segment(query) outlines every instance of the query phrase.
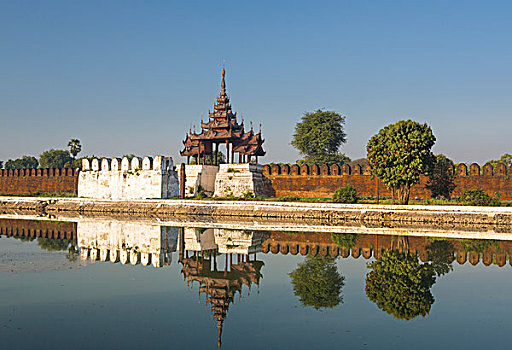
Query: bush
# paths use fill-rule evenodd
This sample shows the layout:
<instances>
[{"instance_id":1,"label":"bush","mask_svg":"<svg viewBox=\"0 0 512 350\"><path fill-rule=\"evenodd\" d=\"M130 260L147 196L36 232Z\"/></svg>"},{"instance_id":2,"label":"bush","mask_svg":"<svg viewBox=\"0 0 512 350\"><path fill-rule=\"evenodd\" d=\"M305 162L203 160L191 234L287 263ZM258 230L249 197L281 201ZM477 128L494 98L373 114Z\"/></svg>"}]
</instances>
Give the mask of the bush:
<instances>
[{"instance_id":1,"label":"bush","mask_svg":"<svg viewBox=\"0 0 512 350\"><path fill-rule=\"evenodd\" d=\"M296 196L282 196L284 197L279 197L278 200L281 201L300 201L301 199L300 197Z\"/></svg>"},{"instance_id":2,"label":"bush","mask_svg":"<svg viewBox=\"0 0 512 350\"><path fill-rule=\"evenodd\" d=\"M198 192L196 196L197 199L203 199L207 197L207 195L203 187L199 185L198 188Z\"/></svg>"},{"instance_id":3,"label":"bush","mask_svg":"<svg viewBox=\"0 0 512 350\"><path fill-rule=\"evenodd\" d=\"M351 185L347 185L345 186L337 189L334 193L332 198L334 203L355 203L358 201L357 190Z\"/></svg>"},{"instance_id":4,"label":"bush","mask_svg":"<svg viewBox=\"0 0 512 350\"><path fill-rule=\"evenodd\" d=\"M481 189L477 189L475 190L466 190L458 199L458 201L468 205L479 206L500 206L500 194L496 193L494 198L490 196Z\"/></svg>"}]
</instances>

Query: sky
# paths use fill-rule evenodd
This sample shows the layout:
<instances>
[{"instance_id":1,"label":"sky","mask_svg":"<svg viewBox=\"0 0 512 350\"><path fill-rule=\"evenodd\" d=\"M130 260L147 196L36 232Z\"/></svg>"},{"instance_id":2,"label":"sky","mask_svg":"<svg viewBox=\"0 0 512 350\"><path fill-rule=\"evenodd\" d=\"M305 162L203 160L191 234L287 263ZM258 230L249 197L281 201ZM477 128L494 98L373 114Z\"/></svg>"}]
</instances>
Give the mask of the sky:
<instances>
[{"instance_id":1,"label":"sky","mask_svg":"<svg viewBox=\"0 0 512 350\"><path fill-rule=\"evenodd\" d=\"M128 1L51 1L0 0L0 160L29 155L37 156L48 148L65 148L70 138L79 138L83 146L82 154L112 157L127 154L172 156L177 164L182 161L179 154L186 131L207 116L220 89L220 73L225 60L227 89L234 109L258 130L261 122L267 155L260 162L293 162L301 157L290 144L295 125L304 113L322 108L346 115L347 143L339 150L353 159L364 157L366 142L384 126L404 118L429 123L437 139L433 152L445 154L456 162L486 162L512 150L512 63L512 20L512 1L345 1Z\"/></svg>"}]
</instances>

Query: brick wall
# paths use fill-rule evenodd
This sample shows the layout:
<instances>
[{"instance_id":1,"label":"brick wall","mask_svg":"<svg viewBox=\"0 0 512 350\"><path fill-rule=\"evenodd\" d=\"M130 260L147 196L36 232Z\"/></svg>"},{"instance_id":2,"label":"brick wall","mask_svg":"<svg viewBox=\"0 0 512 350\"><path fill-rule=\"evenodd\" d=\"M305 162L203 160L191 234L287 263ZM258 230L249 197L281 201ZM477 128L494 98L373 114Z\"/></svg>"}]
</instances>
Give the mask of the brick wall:
<instances>
[{"instance_id":1,"label":"brick wall","mask_svg":"<svg viewBox=\"0 0 512 350\"><path fill-rule=\"evenodd\" d=\"M324 165L320 166L316 165L309 166L305 165L275 165L263 165L263 173L271 182L276 197L293 196L316 198L331 197L337 188L350 184L356 188L360 196L370 196L391 197L391 191L386 188L381 181L375 178L371 179L369 166L364 169L357 165L352 169L347 163L341 167L336 165L328 166ZM455 182L456 186L453 196L458 197L465 189L481 189L492 196L497 192L502 193L501 199L512 200L512 180L508 174L512 174L512 170L506 168L505 164L499 164L495 172L491 164L487 164L481 168L478 164L471 164L469 168L464 164L459 164L455 170L456 174ZM411 188L411 198L430 198L430 192L425 188L427 177L421 176L419 183Z\"/></svg>"},{"instance_id":2,"label":"brick wall","mask_svg":"<svg viewBox=\"0 0 512 350\"><path fill-rule=\"evenodd\" d=\"M78 182L78 170L67 168L69 169L28 169L0 170L0 194L5 195L10 195L29 194L38 192L43 193L59 192L64 193L77 194Z\"/></svg>"},{"instance_id":3,"label":"brick wall","mask_svg":"<svg viewBox=\"0 0 512 350\"><path fill-rule=\"evenodd\" d=\"M427 246L433 242L427 237L416 237L412 236L404 237L369 234L356 235L356 245L350 249L337 246L332 240L330 234L311 232L302 233L278 232L271 232L271 236L262 245L262 253L302 255L341 257L346 258L350 256L357 259L361 256L366 259L379 258L384 251L397 248L397 241L401 239L407 241L406 251L418 254L421 261L428 261ZM468 262L476 266L480 261L486 266L493 264L503 267L507 261L512 265L512 241L494 241L481 252L466 250L459 240L453 239L447 239L452 245L455 260L461 265Z\"/></svg>"},{"instance_id":4,"label":"brick wall","mask_svg":"<svg viewBox=\"0 0 512 350\"><path fill-rule=\"evenodd\" d=\"M77 239L77 223L73 222L45 221L41 221L17 219L0 219L0 235L22 237L38 237L58 239Z\"/></svg>"}]
</instances>

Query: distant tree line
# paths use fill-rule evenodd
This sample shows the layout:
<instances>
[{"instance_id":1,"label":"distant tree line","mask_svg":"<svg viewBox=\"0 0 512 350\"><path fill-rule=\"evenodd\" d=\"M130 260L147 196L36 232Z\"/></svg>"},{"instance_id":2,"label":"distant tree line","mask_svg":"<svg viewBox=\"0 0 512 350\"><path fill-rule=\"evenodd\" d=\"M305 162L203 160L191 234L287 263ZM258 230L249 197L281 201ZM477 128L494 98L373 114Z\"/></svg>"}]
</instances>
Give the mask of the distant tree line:
<instances>
[{"instance_id":1,"label":"distant tree line","mask_svg":"<svg viewBox=\"0 0 512 350\"><path fill-rule=\"evenodd\" d=\"M82 147L78 139L71 139L68 144L69 150L59 149L52 149L45 151L40 154L39 159L33 156L23 156L17 159L10 159L4 163L0 160L0 169L4 168L7 169L25 169L48 168L81 168L81 159L77 159L77 155L81 152Z\"/></svg>"}]
</instances>

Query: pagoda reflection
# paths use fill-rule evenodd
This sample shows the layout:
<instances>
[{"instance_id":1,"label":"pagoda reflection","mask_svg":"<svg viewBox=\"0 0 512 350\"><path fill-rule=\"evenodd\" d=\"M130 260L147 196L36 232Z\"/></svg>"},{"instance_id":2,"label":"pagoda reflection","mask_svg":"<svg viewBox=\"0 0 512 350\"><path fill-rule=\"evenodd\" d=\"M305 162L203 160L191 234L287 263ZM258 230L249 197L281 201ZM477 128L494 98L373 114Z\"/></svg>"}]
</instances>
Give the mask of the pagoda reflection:
<instances>
[{"instance_id":1,"label":"pagoda reflection","mask_svg":"<svg viewBox=\"0 0 512 350\"><path fill-rule=\"evenodd\" d=\"M206 303L210 305L216 323L218 336L218 348L222 344L221 339L223 324L230 306L234 301L237 295L241 298L244 285L248 287L249 293L253 284L259 287L260 280L263 276L261 272L264 262L257 259L257 253L261 251L262 242L268 238L269 234L262 232L255 232L236 230L208 229L197 228L185 228L180 243L180 261L182 265L182 273L189 287L197 281L199 295L205 294Z\"/></svg>"}]
</instances>

